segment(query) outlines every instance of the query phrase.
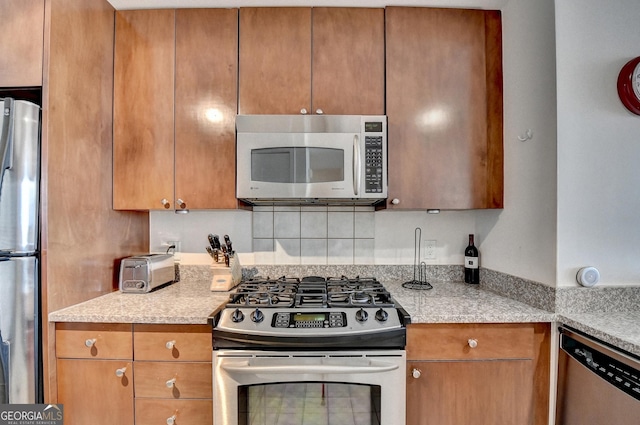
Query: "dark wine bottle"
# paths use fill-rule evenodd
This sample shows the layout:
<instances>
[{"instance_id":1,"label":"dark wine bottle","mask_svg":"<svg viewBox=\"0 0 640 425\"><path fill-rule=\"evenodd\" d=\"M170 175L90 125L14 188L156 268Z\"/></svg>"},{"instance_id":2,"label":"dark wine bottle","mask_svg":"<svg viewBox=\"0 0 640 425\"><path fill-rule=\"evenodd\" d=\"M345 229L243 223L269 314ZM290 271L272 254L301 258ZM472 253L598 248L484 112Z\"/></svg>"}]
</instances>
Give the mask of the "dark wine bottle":
<instances>
[{"instance_id":1,"label":"dark wine bottle","mask_svg":"<svg viewBox=\"0 0 640 425\"><path fill-rule=\"evenodd\" d=\"M465 250L464 266L465 276L465 282L472 284L479 284L479 254L478 250L474 245L474 235L470 233L469 237L469 241L468 245Z\"/></svg>"}]
</instances>

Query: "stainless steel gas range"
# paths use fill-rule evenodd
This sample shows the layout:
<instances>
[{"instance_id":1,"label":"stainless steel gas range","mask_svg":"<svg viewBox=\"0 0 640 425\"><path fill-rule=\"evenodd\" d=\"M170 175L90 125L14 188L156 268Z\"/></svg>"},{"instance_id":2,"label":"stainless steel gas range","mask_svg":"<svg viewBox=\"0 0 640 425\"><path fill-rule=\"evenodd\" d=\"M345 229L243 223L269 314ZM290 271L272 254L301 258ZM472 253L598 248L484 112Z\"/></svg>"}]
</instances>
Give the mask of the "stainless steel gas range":
<instances>
[{"instance_id":1,"label":"stainless steel gas range","mask_svg":"<svg viewBox=\"0 0 640 425\"><path fill-rule=\"evenodd\" d=\"M374 278L328 278L314 277L268 279L256 278L242 282L231 296L228 304L216 318L213 331L214 397L214 423L266 425L316 423L341 425L352 424L392 425L405 422L406 349L406 326L411 319L381 283Z\"/></svg>"}]
</instances>

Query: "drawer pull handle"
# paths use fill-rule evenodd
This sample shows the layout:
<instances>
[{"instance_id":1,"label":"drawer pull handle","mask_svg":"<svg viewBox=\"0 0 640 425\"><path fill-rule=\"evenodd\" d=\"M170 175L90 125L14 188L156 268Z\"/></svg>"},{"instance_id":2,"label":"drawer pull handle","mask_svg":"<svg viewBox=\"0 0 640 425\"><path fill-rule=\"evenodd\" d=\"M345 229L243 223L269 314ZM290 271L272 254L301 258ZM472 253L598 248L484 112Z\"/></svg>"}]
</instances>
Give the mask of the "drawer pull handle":
<instances>
[{"instance_id":1,"label":"drawer pull handle","mask_svg":"<svg viewBox=\"0 0 640 425\"><path fill-rule=\"evenodd\" d=\"M115 375L118 377L123 377L125 374L127 368L125 367L117 369L116 368Z\"/></svg>"},{"instance_id":2,"label":"drawer pull handle","mask_svg":"<svg viewBox=\"0 0 640 425\"><path fill-rule=\"evenodd\" d=\"M176 380L175 376L174 378L170 379L171 380L166 381L166 387L169 388L173 388L175 384Z\"/></svg>"},{"instance_id":3,"label":"drawer pull handle","mask_svg":"<svg viewBox=\"0 0 640 425\"><path fill-rule=\"evenodd\" d=\"M478 344L478 343L477 339L468 339L468 344L470 348L476 348Z\"/></svg>"},{"instance_id":4,"label":"drawer pull handle","mask_svg":"<svg viewBox=\"0 0 640 425\"><path fill-rule=\"evenodd\" d=\"M171 340L166 343L165 346L168 350L172 350L174 347L176 342L175 340Z\"/></svg>"},{"instance_id":5,"label":"drawer pull handle","mask_svg":"<svg viewBox=\"0 0 640 425\"><path fill-rule=\"evenodd\" d=\"M166 421L167 425L174 425L177 417L177 413L169 417L168 417Z\"/></svg>"},{"instance_id":6,"label":"drawer pull handle","mask_svg":"<svg viewBox=\"0 0 640 425\"><path fill-rule=\"evenodd\" d=\"M414 368L412 370L412 377L415 379L417 379L421 377L421 373L422 373L420 369Z\"/></svg>"},{"instance_id":7,"label":"drawer pull handle","mask_svg":"<svg viewBox=\"0 0 640 425\"><path fill-rule=\"evenodd\" d=\"M95 337L94 339L87 339L85 342L85 346L91 348L89 347L93 347L96 342L96 341Z\"/></svg>"}]
</instances>

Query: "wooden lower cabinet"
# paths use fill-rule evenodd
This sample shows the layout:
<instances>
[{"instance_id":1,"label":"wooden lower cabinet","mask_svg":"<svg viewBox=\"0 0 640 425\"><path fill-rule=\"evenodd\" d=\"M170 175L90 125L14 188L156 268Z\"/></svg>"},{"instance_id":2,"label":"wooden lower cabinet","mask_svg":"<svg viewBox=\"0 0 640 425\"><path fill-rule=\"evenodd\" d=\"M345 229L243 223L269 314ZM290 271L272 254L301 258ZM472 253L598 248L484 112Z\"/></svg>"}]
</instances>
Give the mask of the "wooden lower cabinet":
<instances>
[{"instance_id":1,"label":"wooden lower cabinet","mask_svg":"<svg viewBox=\"0 0 640 425\"><path fill-rule=\"evenodd\" d=\"M58 402L64 405L64 425L108 425L112 424L125 425L134 425L133 383L131 361L109 360L57 359L58 381Z\"/></svg>"},{"instance_id":2,"label":"wooden lower cabinet","mask_svg":"<svg viewBox=\"0 0 640 425\"><path fill-rule=\"evenodd\" d=\"M112 324L58 323L56 327L57 386L58 402L64 405L64 415L65 425L109 425L113 424L126 425L134 425L134 401L133 362L131 325L121 324Z\"/></svg>"},{"instance_id":3,"label":"wooden lower cabinet","mask_svg":"<svg viewBox=\"0 0 640 425\"><path fill-rule=\"evenodd\" d=\"M142 325L120 324L60 323L56 325L56 346L58 403L64 404L65 425L129 425L173 423L183 425L208 425L213 423L212 388L212 350L211 327L207 325Z\"/></svg>"},{"instance_id":4,"label":"wooden lower cabinet","mask_svg":"<svg viewBox=\"0 0 640 425\"><path fill-rule=\"evenodd\" d=\"M407 402L408 408L407 424L435 424L439 425L482 424L492 425L499 424L531 424L530 404L532 389L531 384L532 360L487 360L485 361L416 361L406 363L410 374L414 370L420 371L421 376L417 379L410 376L407 383Z\"/></svg>"},{"instance_id":5,"label":"wooden lower cabinet","mask_svg":"<svg viewBox=\"0 0 640 425\"><path fill-rule=\"evenodd\" d=\"M407 331L407 425L458 425L462 424L487 425L503 424L518 425L540 425L548 423L549 395L550 324L525 323L519 324L410 324Z\"/></svg>"},{"instance_id":6,"label":"wooden lower cabinet","mask_svg":"<svg viewBox=\"0 0 640 425\"><path fill-rule=\"evenodd\" d=\"M212 399L204 400L172 400L168 401L163 399L136 399L135 404L136 417L135 422L136 425L162 425L167 423L171 423L171 418L175 424L198 424L208 425L213 423L213 412Z\"/></svg>"},{"instance_id":7,"label":"wooden lower cabinet","mask_svg":"<svg viewBox=\"0 0 640 425\"><path fill-rule=\"evenodd\" d=\"M134 325L134 350L135 398L135 425L154 424L207 425L213 424L212 388L212 348L211 327L207 325Z\"/></svg>"}]
</instances>

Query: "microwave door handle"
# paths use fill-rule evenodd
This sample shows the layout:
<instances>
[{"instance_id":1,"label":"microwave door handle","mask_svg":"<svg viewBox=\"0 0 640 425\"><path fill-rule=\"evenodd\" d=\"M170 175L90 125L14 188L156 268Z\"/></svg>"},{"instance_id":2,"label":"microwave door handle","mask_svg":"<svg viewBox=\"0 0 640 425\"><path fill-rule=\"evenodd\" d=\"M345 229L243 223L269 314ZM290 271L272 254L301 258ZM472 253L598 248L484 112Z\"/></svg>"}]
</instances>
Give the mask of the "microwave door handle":
<instances>
[{"instance_id":1,"label":"microwave door handle","mask_svg":"<svg viewBox=\"0 0 640 425\"><path fill-rule=\"evenodd\" d=\"M4 116L2 128L0 130L0 192L2 189L2 183L6 170L12 168L13 150L13 120L14 116L13 112L14 102L12 98L5 98L2 107L2 113Z\"/></svg>"},{"instance_id":2,"label":"microwave door handle","mask_svg":"<svg viewBox=\"0 0 640 425\"><path fill-rule=\"evenodd\" d=\"M361 182L360 183L361 175L360 145L359 140L358 134L354 135L353 144L353 185L355 197L359 195L359 190Z\"/></svg>"}]
</instances>

